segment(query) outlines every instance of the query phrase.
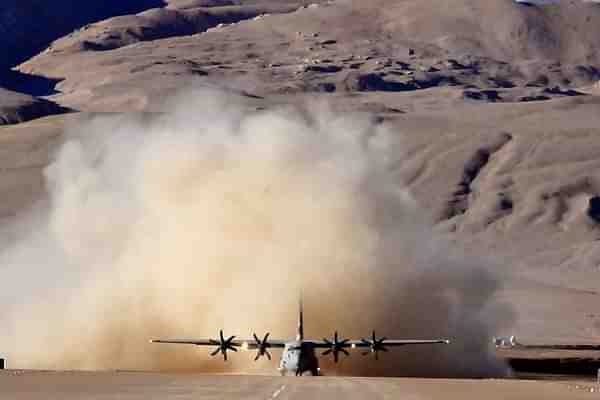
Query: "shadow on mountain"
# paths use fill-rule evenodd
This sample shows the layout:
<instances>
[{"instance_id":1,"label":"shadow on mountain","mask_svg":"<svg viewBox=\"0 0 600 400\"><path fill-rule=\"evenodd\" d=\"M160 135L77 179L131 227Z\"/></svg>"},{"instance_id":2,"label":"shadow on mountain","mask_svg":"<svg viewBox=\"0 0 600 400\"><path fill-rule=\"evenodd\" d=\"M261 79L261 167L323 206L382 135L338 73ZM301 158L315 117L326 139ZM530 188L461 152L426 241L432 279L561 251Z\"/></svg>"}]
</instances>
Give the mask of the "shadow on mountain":
<instances>
[{"instance_id":1,"label":"shadow on mountain","mask_svg":"<svg viewBox=\"0 0 600 400\"><path fill-rule=\"evenodd\" d=\"M53 95L59 93L56 89L56 85L63 79L55 79L37 75L27 74L18 71L10 70L0 72L0 87L16 92L27 94L36 97L40 97Z\"/></svg>"},{"instance_id":2,"label":"shadow on mountain","mask_svg":"<svg viewBox=\"0 0 600 400\"><path fill-rule=\"evenodd\" d=\"M39 53L53 41L87 24L109 18L114 16L138 13L151 8L162 7L166 4L161 0L109 0L99 1L57 0L50 2L46 0L3 0L0 16L0 48L2 48L2 56L0 60L0 70L15 66Z\"/></svg>"}]
</instances>

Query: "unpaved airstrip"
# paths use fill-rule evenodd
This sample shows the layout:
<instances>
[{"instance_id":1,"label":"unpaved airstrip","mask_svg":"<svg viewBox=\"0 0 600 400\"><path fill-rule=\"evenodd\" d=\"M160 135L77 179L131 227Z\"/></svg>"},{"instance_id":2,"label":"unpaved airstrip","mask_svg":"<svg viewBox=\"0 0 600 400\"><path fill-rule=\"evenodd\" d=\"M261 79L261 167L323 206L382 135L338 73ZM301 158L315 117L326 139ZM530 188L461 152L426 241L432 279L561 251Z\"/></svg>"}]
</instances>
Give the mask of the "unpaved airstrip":
<instances>
[{"instance_id":1,"label":"unpaved airstrip","mask_svg":"<svg viewBox=\"0 0 600 400\"><path fill-rule=\"evenodd\" d=\"M351 400L359 399L454 400L472 399L501 400L535 399L558 400L598 399L600 386L583 381L472 380L423 379L393 378L307 377L300 378L269 376L174 374L123 372L53 372L5 371L0 374L0 399L25 400L124 399L131 400L180 399L219 399L272 400L338 399Z\"/></svg>"}]
</instances>

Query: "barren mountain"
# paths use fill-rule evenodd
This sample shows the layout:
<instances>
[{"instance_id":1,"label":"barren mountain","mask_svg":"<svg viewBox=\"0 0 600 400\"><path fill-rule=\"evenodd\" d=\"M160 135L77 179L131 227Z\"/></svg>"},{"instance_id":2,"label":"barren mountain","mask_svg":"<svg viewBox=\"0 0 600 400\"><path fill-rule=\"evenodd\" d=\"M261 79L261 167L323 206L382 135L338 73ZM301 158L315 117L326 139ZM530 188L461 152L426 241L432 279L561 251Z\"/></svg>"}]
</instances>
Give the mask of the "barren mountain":
<instances>
[{"instance_id":1,"label":"barren mountain","mask_svg":"<svg viewBox=\"0 0 600 400\"><path fill-rule=\"evenodd\" d=\"M463 0L442 6L432 1L406 1L397 2L380 1L368 2L341 1L303 8L291 13L275 15L268 13L289 11L288 4L175 9L156 9L131 17L119 17L96 24L55 42L44 52L20 66L19 71L59 79L57 101L76 108L91 110L97 100L101 109L110 110L111 95L116 97L115 110L127 101L135 110L150 106L159 87L170 91L184 80L198 77L208 82L226 81L248 86L263 94L271 93L351 91L408 91L444 86L464 87L466 99L499 102L546 100L555 97L578 95L577 87L590 85L600 79L595 39L600 33L598 25L590 22L600 19L600 6L589 3L570 3L558 6L529 6L505 0L483 3L472 0ZM152 88L139 85L152 76Z\"/></svg>"}]
</instances>

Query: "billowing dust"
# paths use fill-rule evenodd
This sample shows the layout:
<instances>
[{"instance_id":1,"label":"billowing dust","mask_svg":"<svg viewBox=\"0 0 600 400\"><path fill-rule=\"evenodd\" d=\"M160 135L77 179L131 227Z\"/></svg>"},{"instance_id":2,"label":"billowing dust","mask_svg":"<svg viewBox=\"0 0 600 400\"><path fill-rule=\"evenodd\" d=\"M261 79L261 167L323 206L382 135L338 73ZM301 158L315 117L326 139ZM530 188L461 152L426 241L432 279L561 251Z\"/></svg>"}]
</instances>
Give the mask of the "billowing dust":
<instances>
[{"instance_id":1,"label":"billowing dust","mask_svg":"<svg viewBox=\"0 0 600 400\"><path fill-rule=\"evenodd\" d=\"M275 361L253 363L254 354L234 354L228 363L208 356L210 348L150 344L147 339L161 337L216 337L220 328L244 338L271 332L271 338L292 338L295 334L298 294L304 292L306 337L320 339L338 329L343 336L357 338L370 335L372 329L387 337L423 339L449 337L454 344L395 349L382 355L378 363L358 351L335 368L321 356L324 374L474 376L501 374L504 367L489 355L490 337L511 320L510 310L493 300L500 283L491 272L494 263L466 256L435 236L427 216L401 184L397 171L404 155L400 134L363 117L330 112L324 106L249 112L233 98L222 93L193 90L173 100L170 112L154 117L100 116L69 126L62 146L46 171L48 203L16 221L19 229L5 228L7 240L0 255L2 303L0 349L13 366L32 368L139 369L217 371L238 370L273 371L280 352L273 350Z\"/></svg>"}]
</instances>

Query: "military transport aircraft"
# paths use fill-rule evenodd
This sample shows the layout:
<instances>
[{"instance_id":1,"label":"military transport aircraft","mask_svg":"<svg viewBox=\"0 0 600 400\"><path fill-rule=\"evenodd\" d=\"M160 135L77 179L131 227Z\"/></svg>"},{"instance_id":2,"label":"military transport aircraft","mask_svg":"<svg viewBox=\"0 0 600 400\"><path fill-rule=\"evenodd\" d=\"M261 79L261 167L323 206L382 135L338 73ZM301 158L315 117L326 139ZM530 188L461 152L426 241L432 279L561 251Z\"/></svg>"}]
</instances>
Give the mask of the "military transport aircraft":
<instances>
[{"instance_id":1,"label":"military transport aircraft","mask_svg":"<svg viewBox=\"0 0 600 400\"><path fill-rule=\"evenodd\" d=\"M269 340L269 333L266 333L262 340L254 332L253 339L245 340L235 340L236 335L225 339L222 329L219 333L219 339L154 339L149 341L153 343L187 344L201 346L218 346L210 355L215 356L221 352L225 362L228 358L227 351L237 352L237 348L244 350L257 350L255 361L264 355L271 361L271 355L267 349L272 348L284 348L278 369L282 376L289 372L299 376L308 371L314 376L319 375L320 370L314 349L325 349L322 355L333 355L335 363L339 362L339 354L350 355L346 348L364 348L368 350L363 355L371 353L378 359L379 352L388 352L387 347L392 347L408 345L431 344L450 344L449 339L421 340L389 340L384 337L378 339L374 330L370 339L352 340L346 339L340 340L337 330L332 340L325 339L321 340L304 339L303 316L302 301L300 301L299 309L297 334L295 340Z\"/></svg>"}]
</instances>

